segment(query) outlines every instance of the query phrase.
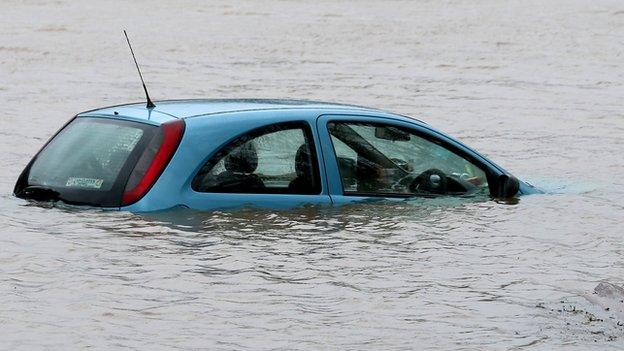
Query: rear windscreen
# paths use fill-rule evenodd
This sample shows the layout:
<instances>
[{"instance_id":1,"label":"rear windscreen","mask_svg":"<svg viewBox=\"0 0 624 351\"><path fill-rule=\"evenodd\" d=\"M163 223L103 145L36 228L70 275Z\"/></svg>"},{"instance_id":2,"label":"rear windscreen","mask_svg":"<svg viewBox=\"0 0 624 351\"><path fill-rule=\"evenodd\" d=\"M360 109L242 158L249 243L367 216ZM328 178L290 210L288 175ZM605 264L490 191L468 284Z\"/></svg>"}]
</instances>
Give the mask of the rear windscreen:
<instances>
[{"instance_id":1,"label":"rear windscreen","mask_svg":"<svg viewBox=\"0 0 624 351\"><path fill-rule=\"evenodd\" d=\"M145 146L153 136L157 127L141 123L101 118L80 117L75 119L60 132L36 157L28 173L27 186L40 186L52 189L60 194L60 198L69 202L85 203L100 206L118 206L124 186L129 174Z\"/></svg>"}]
</instances>

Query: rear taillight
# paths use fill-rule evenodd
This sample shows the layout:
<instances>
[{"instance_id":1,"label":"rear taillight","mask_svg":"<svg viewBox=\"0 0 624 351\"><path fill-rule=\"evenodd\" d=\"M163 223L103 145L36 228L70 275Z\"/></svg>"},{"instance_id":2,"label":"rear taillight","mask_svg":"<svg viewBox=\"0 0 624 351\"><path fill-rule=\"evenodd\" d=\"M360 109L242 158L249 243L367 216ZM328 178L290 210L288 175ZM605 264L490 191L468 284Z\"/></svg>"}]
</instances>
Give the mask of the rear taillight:
<instances>
[{"instance_id":1,"label":"rear taillight","mask_svg":"<svg viewBox=\"0 0 624 351\"><path fill-rule=\"evenodd\" d=\"M171 159L177 148L182 138L185 127L185 123L181 118L173 121L162 124L159 133L153 138L134 168L127 182L122 198L122 206L130 205L143 197L153 185L161 174Z\"/></svg>"}]
</instances>

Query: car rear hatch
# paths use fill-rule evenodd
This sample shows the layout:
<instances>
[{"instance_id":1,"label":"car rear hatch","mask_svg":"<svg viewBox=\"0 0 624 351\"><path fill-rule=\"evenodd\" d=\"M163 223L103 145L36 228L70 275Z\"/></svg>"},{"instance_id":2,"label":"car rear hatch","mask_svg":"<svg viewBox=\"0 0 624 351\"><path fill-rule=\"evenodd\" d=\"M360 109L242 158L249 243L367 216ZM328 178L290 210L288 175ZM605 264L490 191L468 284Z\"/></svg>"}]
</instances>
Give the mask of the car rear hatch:
<instances>
[{"instance_id":1,"label":"car rear hatch","mask_svg":"<svg viewBox=\"0 0 624 351\"><path fill-rule=\"evenodd\" d=\"M137 201L146 194L165 168L178 146L184 131L184 122L179 118L157 125L115 116L115 118L102 117L78 116L72 120L51 139L32 160L22 173L14 189L15 196L40 200L61 200L68 203L104 207L118 207L128 205Z\"/></svg>"}]
</instances>

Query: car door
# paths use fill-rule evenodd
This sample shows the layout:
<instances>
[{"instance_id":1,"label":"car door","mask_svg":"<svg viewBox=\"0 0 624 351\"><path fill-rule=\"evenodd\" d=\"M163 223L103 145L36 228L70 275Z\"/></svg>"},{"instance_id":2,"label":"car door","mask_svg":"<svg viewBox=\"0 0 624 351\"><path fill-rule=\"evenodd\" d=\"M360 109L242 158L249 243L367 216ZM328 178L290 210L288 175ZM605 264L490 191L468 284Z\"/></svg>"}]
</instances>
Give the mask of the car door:
<instances>
[{"instance_id":1,"label":"car door","mask_svg":"<svg viewBox=\"0 0 624 351\"><path fill-rule=\"evenodd\" d=\"M496 178L496 172L477 154L439 133L414 123L388 117L342 115L322 115L317 120L317 126L327 173L330 195L335 204L375 199L400 200L417 196L430 197L444 195L469 196L490 195L490 183Z\"/></svg>"},{"instance_id":2,"label":"car door","mask_svg":"<svg viewBox=\"0 0 624 351\"><path fill-rule=\"evenodd\" d=\"M275 123L252 129L235 138L212 155L193 179L191 185L193 193L189 200L189 207L200 209L212 209L231 208L245 206L275 208L289 208L309 204L331 204L323 165L319 160L320 150L317 133L306 120Z\"/></svg>"}]
</instances>

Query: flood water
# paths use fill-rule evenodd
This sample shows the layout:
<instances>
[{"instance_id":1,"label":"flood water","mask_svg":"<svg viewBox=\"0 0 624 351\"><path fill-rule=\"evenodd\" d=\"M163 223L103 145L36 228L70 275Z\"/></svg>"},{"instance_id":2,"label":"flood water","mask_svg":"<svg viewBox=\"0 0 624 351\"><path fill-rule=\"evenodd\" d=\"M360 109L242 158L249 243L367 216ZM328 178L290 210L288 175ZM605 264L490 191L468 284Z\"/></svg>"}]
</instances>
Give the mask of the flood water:
<instances>
[{"instance_id":1,"label":"flood water","mask_svg":"<svg viewBox=\"0 0 624 351\"><path fill-rule=\"evenodd\" d=\"M620 1L317 1L109 1L2 1L0 5L0 291L0 349L187 349L260 350L369 349L508 350L531 349L623 349L624 343L622 320L586 299L600 281L624 285L624 4ZM144 215L31 204L11 195L18 174L38 149L67 120L78 111L143 99L142 92L122 31L128 29L153 98L304 98L366 105L414 116L461 139L519 176L549 191L548 195L522 197L516 205L486 201L432 201L366 204L335 208L304 208L286 212L248 209L230 212L182 211Z\"/></svg>"}]
</instances>

